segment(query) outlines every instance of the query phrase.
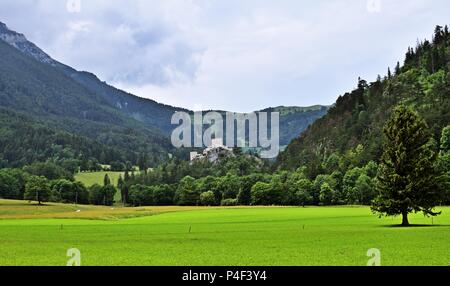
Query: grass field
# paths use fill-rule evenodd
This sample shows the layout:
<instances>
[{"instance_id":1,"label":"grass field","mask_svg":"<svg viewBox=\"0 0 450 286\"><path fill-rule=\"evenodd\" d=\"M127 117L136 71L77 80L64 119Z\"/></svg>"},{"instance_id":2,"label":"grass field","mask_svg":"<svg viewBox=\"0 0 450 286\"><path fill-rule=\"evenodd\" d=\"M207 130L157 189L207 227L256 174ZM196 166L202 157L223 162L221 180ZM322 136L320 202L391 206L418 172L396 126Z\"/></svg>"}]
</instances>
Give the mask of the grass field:
<instances>
[{"instance_id":1,"label":"grass field","mask_svg":"<svg viewBox=\"0 0 450 286\"><path fill-rule=\"evenodd\" d=\"M112 184L116 186L117 186L118 180L120 175L124 176L124 172L100 171L102 172L87 172L77 173L75 176L75 180L79 181L85 184L85 186L89 187L95 184L103 185L104 175L108 174Z\"/></svg>"},{"instance_id":2,"label":"grass field","mask_svg":"<svg viewBox=\"0 0 450 286\"><path fill-rule=\"evenodd\" d=\"M113 208L88 206L72 206L56 204L40 207L23 202L0 200L0 265L65 265L68 259L65 252L70 248L78 248L81 252L81 265L301 265L366 265L369 258L365 255L370 248L380 248L382 265L450 265L450 207L442 208L444 214L432 221L419 214L411 216L410 223L422 225L408 228L395 227L401 220L388 218L378 219L365 207L293 208L270 207L266 208L212 208L178 207Z\"/></svg>"}]
</instances>

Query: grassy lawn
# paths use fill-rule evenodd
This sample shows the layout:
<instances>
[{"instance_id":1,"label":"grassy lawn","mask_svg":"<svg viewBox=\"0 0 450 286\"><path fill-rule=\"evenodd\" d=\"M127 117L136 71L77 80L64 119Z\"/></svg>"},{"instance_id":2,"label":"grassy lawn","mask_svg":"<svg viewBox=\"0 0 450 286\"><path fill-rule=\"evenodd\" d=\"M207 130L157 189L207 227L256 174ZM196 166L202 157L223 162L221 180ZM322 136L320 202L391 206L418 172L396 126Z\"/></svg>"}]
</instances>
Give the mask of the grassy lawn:
<instances>
[{"instance_id":1,"label":"grassy lawn","mask_svg":"<svg viewBox=\"0 0 450 286\"><path fill-rule=\"evenodd\" d=\"M422 225L408 228L395 227L401 220L388 218L378 219L367 207L293 208L250 208L145 207L125 209L88 206L78 207L82 212L75 212L74 206L56 204L40 207L17 201L0 201L0 265L65 265L68 259L65 252L70 248L78 248L81 252L82 265L358 265L365 266L368 259L366 255L368 248L380 248L382 265L450 265L450 255L448 249L450 242L450 207L442 208L444 214L434 220L434 227L431 220L419 214L411 216L410 223Z\"/></svg>"},{"instance_id":2,"label":"grassy lawn","mask_svg":"<svg viewBox=\"0 0 450 286\"><path fill-rule=\"evenodd\" d=\"M101 171L103 172L87 172L77 173L75 176L75 180L79 181L83 183L88 187L89 187L95 184L103 185L104 175L108 174L112 184L116 186L117 186L118 180L120 175L124 176L124 172L123 172Z\"/></svg>"}]
</instances>

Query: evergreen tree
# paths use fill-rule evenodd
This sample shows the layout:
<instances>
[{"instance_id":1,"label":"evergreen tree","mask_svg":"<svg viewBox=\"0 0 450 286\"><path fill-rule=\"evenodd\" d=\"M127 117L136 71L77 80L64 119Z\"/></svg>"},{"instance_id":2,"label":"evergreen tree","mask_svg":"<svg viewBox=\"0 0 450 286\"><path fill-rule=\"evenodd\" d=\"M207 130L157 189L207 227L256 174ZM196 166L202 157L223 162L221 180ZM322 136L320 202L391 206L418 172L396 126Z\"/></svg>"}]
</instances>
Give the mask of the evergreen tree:
<instances>
[{"instance_id":1,"label":"evergreen tree","mask_svg":"<svg viewBox=\"0 0 450 286\"><path fill-rule=\"evenodd\" d=\"M442 175L442 177L439 183L441 188L445 194L444 193L443 204L450 204L450 125L443 129L441 138L440 143L441 150L439 156L438 167Z\"/></svg>"},{"instance_id":2,"label":"evergreen tree","mask_svg":"<svg viewBox=\"0 0 450 286\"><path fill-rule=\"evenodd\" d=\"M146 173L147 173L148 165L148 157L146 153L141 153L138 159L138 166L140 171Z\"/></svg>"},{"instance_id":3,"label":"evergreen tree","mask_svg":"<svg viewBox=\"0 0 450 286\"><path fill-rule=\"evenodd\" d=\"M104 179L104 186L106 186L111 185L111 182L109 177L108 174L105 174Z\"/></svg>"},{"instance_id":4,"label":"evergreen tree","mask_svg":"<svg viewBox=\"0 0 450 286\"><path fill-rule=\"evenodd\" d=\"M121 195L122 203L125 204L126 202L125 198L124 191L126 185L122 177L122 175L119 175L118 182L117 186L121 193Z\"/></svg>"},{"instance_id":5,"label":"evergreen tree","mask_svg":"<svg viewBox=\"0 0 450 286\"><path fill-rule=\"evenodd\" d=\"M395 75L399 75L401 71L400 64L398 61L395 68Z\"/></svg>"},{"instance_id":6,"label":"evergreen tree","mask_svg":"<svg viewBox=\"0 0 450 286\"><path fill-rule=\"evenodd\" d=\"M418 212L422 211L425 215L435 216L440 214L433 211L434 207L440 202L440 194L439 189L436 185L436 179L438 175L434 165L436 160L436 155L431 144L431 136L427 131L427 126L424 120L415 112L406 106L401 106L395 109L391 118L385 126L384 131L387 141L384 147L384 153L381 159L377 180L378 197L373 201L372 210L382 215L393 216L402 215L402 225L405 226L409 225L408 214L412 212Z\"/></svg>"},{"instance_id":7,"label":"evergreen tree","mask_svg":"<svg viewBox=\"0 0 450 286\"><path fill-rule=\"evenodd\" d=\"M122 188L120 190L121 192L122 202L125 204L129 202L129 188L131 180L128 170L126 170L124 175L123 184Z\"/></svg>"},{"instance_id":8,"label":"evergreen tree","mask_svg":"<svg viewBox=\"0 0 450 286\"><path fill-rule=\"evenodd\" d=\"M440 143L440 147L441 151L445 153L446 152L450 151L450 125L443 129L441 138Z\"/></svg>"}]
</instances>

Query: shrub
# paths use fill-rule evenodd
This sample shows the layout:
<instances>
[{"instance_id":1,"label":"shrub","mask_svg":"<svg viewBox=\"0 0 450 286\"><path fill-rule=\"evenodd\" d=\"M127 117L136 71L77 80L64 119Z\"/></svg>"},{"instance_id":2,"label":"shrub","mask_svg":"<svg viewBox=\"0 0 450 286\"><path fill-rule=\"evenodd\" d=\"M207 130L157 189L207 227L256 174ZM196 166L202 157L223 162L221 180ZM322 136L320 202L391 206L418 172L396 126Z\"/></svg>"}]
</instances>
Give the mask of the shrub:
<instances>
[{"instance_id":1,"label":"shrub","mask_svg":"<svg viewBox=\"0 0 450 286\"><path fill-rule=\"evenodd\" d=\"M215 197L214 192L210 191L206 192L205 192L200 195L200 201L201 205L206 206L211 206L215 204Z\"/></svg>"},{"instance_id":2,"label":"shrub","mask_svg":"<svg viewBox=\"0 0 450 286\"><path fill-rule=\"evenodd\" d=\"M238 200L236 199L225 199L221 201L221 206L237 206L238 204Z\"/></svg>"}]
</instances>

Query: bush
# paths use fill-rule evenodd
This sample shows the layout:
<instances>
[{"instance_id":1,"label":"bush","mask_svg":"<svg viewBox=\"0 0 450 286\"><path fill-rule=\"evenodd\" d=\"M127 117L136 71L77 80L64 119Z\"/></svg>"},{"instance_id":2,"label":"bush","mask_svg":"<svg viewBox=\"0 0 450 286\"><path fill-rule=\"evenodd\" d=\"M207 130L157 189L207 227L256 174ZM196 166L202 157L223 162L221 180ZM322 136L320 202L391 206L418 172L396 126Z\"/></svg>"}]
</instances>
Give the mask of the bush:
<instances>
[{"instance_id":1,"label":"bush","mask_svg":"<svg viewBox=\"0 0 450 286\"><path fill-rule=\"evenodd\" d=\"M153 205L153 188L151 187L141 185L137 184L139 185L134 185L130 187L129 195L129 199L131 203L135 206L148 206Z\"/></svg>"},{"instance_id":2,"label":"bush","mask_svg":"<svg viewBox=\"0 0 450 286\"><path fill-rule=\"evenodd\" d=\"M67 179L73 181L73 173L71 173L63 168L53 163L47 162L43 163L34 163L30 165L24 167L23 170L28 173L35 176L42 176L50 180L63 179Z\"/></svg>"},{"instance_id":3,"label":"bush","mask_svg":"<svg viewBox=\"0 0 450 286\"><path fill-rule=\"evenodd\" d=\"M179 184L176 192L175 199L177 205L187 205L194 206L199 204L200 196L196 188L195 179L189 176L186 176L181 180Z\"/></svg>"},{"instance_id":4,"label":"bush","mask_svg":"<svg viewBox=\"0 0 450 286\"><path fill-rule=\"evenodd\" d=\"M215 204L215 197L214 192L210 191L206 192L205 192L200 195L200 201L201 205L206 206L211 206Z\"/></svg>"},{"instance_id":5,"label":"bush","mask_svg":"<svg viewBox=\"0 0 450 286\"><path fill-rule=\"evenodd\" d=\"M271 184L262 182L258 182L252 187L251 192L251 201L252 205L268 205L272 204L270 193L271 191Z\"/></svg>"},{"instance_id":6,"label":"bush","mask_svg":"<svg viewBox=\"0 0 450 286\"><path fill-rule=\"evenodd\" d=\"M306 179L300 179L299 181L293 182L289 189L289 191L291 194L292 202L291 200L290 204L303 206L306 205L311 204L313 200L313 198L311 194L313 187L312 182L309 180L305 178Z\"/></svg>"},{"instance_id":7,"label":"bush","mask_svg":"<svg viewBox=\"0 0 450 286\"><path fill-rule=\"evenodd\" d=\"M42 202L47 202L50 200L51 194L50 186L48 181L45 177L41 176L30 176L27 181L25 188L24 199L32 201L38 201L39 205Z\"/></svg>"},{"instance_id":8,"label":"bush","mask_svg":"<svg viewBox=\"0 0 450 286\"><path fill-rule=\"evenodd\" d=\"M63 179L59 180L53 182L52 187L52 196L54 201L66 203L72 203L89 204L89 193L85 186L80 182L73 182Z\"/></svg>"},{"instance_id":9,"label":"bush","mask_svg":"<svg viewBox=\"0 0 450 286\"><path fill-rule=\"evenodd\" d=\"M111 165L110 170L113 171L125 171L127 169L125 164L121 162L116 161L116 162L111 163Z\"/></svg>"},{"instance_id":10,"label":"bush","mask_svg":"<svg viewBox=\"0 0 450 286\"><path fill-rule=\"evenodd\" d=\"M175 192L173 187L169 185L159 185L154 187L153 194L153 201L154 205L162 206L163 205L173 205L174 203L174 198Z\"/></svg>"},{"instance_id":11,"label":"bush","mask_svg":"<svg viewBox=\"0 0 450 286\"><path fill-rule=\"evenodd\" d=\"M115 187L111 185L103 186L103 187L97 184L95 184L89 188L89 200L91 204L98 205L107 205L109 206L113 205L114 201L114 196L116 192L117 191Z\"/></svg>"},{"instance_id":12,"label":"bush","mask_svg":"<svg viewBox=\"0 0 450 286\"><path fill-rule=\"evenodd\" d=\"M23 199L25 190L25 186L26 176L22 170L18 169L4 169L0 171L0 197L6 199L15 199L19 200Z\"/></svg>"},{"instance_id":13,"label":"bush","mask_svg":"<svg viewBox=\"0 0 450 286\"><path fill-rule=\"evenodd\" d=\"M238 200L236 199L225 199L221 201L221 206L237 206L238 204Z\"/></svg>"}]
</instances>

